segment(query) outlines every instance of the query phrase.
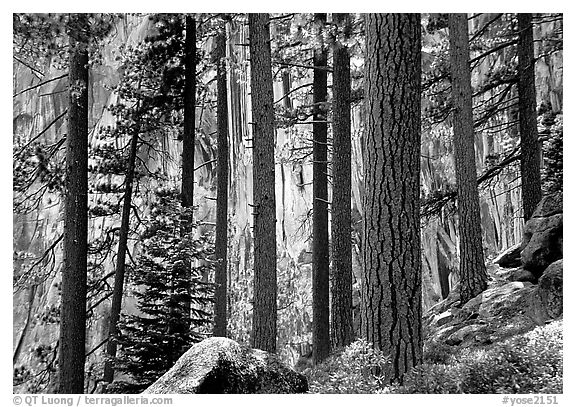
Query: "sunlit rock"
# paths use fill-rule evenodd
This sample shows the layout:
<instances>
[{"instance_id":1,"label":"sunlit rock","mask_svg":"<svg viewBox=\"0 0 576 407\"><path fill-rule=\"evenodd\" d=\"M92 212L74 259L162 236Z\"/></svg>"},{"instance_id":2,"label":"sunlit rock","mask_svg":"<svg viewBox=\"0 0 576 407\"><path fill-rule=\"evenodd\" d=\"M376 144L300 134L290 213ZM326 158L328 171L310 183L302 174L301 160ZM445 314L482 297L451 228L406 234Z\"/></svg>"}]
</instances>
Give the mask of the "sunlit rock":
<instances>
[{"instance_id":1,"label":"sunlit rock","mask_svg":"<svg viewBox=\"0 0 576 407\"><path fill-rule=\"evenodd\" d=\"M172 394L203 393L301 393L308 391L308 385L306 377L287 367L279 361L276 356L265 351L247 348L230 339L218 337L213 337L205 340L192 346L176 363L173 367L148 388L144 393Z\"/></svg>"}]
</instances>

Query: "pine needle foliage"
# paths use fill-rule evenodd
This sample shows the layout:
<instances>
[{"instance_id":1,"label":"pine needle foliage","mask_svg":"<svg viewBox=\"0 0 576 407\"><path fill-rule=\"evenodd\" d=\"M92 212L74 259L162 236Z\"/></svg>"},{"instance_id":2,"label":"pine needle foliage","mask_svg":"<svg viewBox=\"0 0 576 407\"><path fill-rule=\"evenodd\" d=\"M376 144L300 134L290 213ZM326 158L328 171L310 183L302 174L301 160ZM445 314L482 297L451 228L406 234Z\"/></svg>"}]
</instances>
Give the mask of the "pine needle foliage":
<instances>
[{"instance_id":1,"label":"pine needle foliage","mask_svg":"<svg viewBox=\"0 0 576 407\"><path fill-rule=\"evenodd\" d=\"M116 361L116 369L130 376L130 381L115 382L107 391L131 393L142 391L167 371L192 344L200 341L207 336L212 320L211 304L213 300L213 285L204 279L212 269L212 265L204 260L213 252L213 244L211 235L195 239L191 233L181 236L180 231L183 208L181 208L176 191L159 189L155 193L157 199L152 206L150 213L150 222L143 235L142 249L131 277L131 282L136 288L134 295L137 299L138 314L132 315L124 314L120 322L118 342L120 346L120 351ZM192 277L190 282L187 278L186 264L192 264ZM187 310L187 304L191 304L189 316Z\"/></svg>"}]
</instances>

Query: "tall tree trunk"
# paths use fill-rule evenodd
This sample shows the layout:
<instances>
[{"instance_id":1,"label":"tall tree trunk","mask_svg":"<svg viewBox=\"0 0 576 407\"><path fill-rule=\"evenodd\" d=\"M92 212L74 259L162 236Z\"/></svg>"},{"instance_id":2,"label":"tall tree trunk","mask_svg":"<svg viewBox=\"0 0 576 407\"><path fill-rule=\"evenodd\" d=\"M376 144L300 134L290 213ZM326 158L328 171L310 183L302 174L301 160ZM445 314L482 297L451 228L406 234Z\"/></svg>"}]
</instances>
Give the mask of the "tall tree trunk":
<instances>
[{"instance_id":1,"label":"tall tree trunk","mask_svg":"<svg viewBox=\"0 0 576 407\"><path fill-rule=\"evenodd\" d=\"M250 47L251 91L253 126L253 189L254 223L254 297L253 306L252 347L272 352L276 352L277 318L276 232L275 171L274 149L275 145L274 109L269 22L268 14L252 14L248 14Z\"/></svg>"},{"instance_id":2,"label":"tall tree trunk","mask_svg":"<svg viewBox=\"0 0 576 407\"><path fill-rule=\"evenodd\" d=\"M474 146L474 125L472 111L472 101L471 80L469 64L468 25L466 14L449 14L450 53L452 85L453 113L453 138L459 221L460 255L460 297L462 305L483 291L487 285L487 279L482 242L481 225Z\"/></svg>"},{"instance_id":3,"label":"tall tree trunk","mask_svg":"<svg viewBox=\"0 0 576 407\"><path fill-rule=\"evenodd\" d=\"M186 33L184 55L185 82L184 85L184 126L183 141L182 164L182 207L193 207L194 177L195 126L196 81L196 22L193 16L186 15L185 20Z\"/></svg>"},{"instance_id":4,"label":"tall tree trunk","mask_svg":"<svg viewBox=\"0 0 576 407\"><path fill-rule=\"evenodd\" d=\"M87 266L87 231L88 227L87 214L88 183L87 179L88 161L88 87L89 83L88 62L88 20L86 14L75 14L70 16L69 27L69 89L68 132L66 140L66 192L64 196L64 225L61 306L61 320L59 346L59 393L71 393L76 394L84 392L85 338L86 322Z\"/></svg>"},{"instance_id":5,"label":"tall tree trunk","mask_svg":"<svg viewBox=\"0 0 576 407\"><path fill-rule=\"evenodd\" d=\"M105 382L111 383L114 378L113 358L115 358L117 350L117 346L116 337L118 333L118 329L117 324L119 320L124 289L125 271L125 265L130 223L130 217L136 157L138 148L139 129L133 129L133 134L131 139L129 155L126 169L125 184L125 189L122 212L121 225L119 233L119 238L114 279L114 284L109 322L109 331L106 352L109 359L105 361L103 378ZM136 115L138 113L140 102L138 102L136 108Z\"/></svg>"},{"instance_id":6,"label":"tall tree trunk","mask_svg":"<svg viewBox=\"0 0 576 407\"><path fill-rule=\"evenodd\" d=\"M348 346L353 340L352 289L352 244L351 195L351 134L350 97L351 89L350 66L350 56L348 48L340 42L338 37L334 43L333 56L333 106L332 110L333 132L332 177L333 182L332 195L332 329L332 344L336 347ZM350 22L348 14L335 14L334 18L338 26L339 33L349 29Z\"/></svg>"},{"instance_id":7,"label":"tall tree trunk","mask_svg":"<svg viewBox=\"0 0 576 407\"><path fill-rule=\"evenodd\" d=\"M326 21L326 13L316 13L314 19L318 32L317 36L320 43L314 52L314 56L313 91L313 205L313 240L312 253L313 279L312 283L313 303L313 330L312 334L313 352L313 363L319 363L329 355L330 349L329 305L329 249L327 169L327 111L326 107L327 91L327 51L322 42L323 27Z\"/></svg>"},{"instance_id":8,"label":"tall tree trunk","mask_svg":"<svg viewBox=\"0 0 576 407\"><path fill-rule=\"evenodd\" d=\"M519 40L518 47L518 82L519 112L521 147L521 169L523 212L525 221L530 218L542 196L540 170L540 151L538 137L536 103L536 96L534 66L534 52L532 22L532 13L520 13L518 17Z\"/></svg>"},{"instance_id":9,"label":"tall tree trunk","mask_svg":"<svg viewBox=\"0 0 576 407\"><path fill-rule=\"evenodd\" d=\"M196 76L196 19L191 15L185 15L185 26L186 34L184 48L184 102L182 167L181 205L187 210L181 217L181 235L184 236L192 232L193 220L192 212L194 191L194 172L195 132ZM189 311L181 321L175 318L176 324L170 328L174 332L187 332L190 328L191 305L190 298L192 291L192 280L191 262L187 260L185 265L186 269L186 279L189 281L188 290L189 297L185 300L184 308ZM176 357L180 357L179 353Z\"/></svg>"},{"instance_id":10,"label":"tall tree trunk","mask_svg":"<svg viewBox=\"0 0 576 407\"><path fill-rule=\"evenodd\" d=\"M422 361L421 292L420 201L420 140L421 34L419 14L366 14L366 90L367 114L364 153L365 181L363 243L363 328L366 339L391 357L391 378L402 381L404 373Z\"/></svg>"},{"instance_id":11,"label":"tall tree trunk","mask_svg":"<svg viewBox=\"0 0 576 407\"><path fill-rule=\"evenodd\" d=\"M226 30L224 25L217 34L216 41L215 60L217 64L217 117L218 139L218 167L216 225L215 259L216 257L215 279L216 287L215 291L214 324L214 336L227 337L227 240L228 222L227 218L228 200L228 123L226 65Z\"/></svg>"}]
</instances>

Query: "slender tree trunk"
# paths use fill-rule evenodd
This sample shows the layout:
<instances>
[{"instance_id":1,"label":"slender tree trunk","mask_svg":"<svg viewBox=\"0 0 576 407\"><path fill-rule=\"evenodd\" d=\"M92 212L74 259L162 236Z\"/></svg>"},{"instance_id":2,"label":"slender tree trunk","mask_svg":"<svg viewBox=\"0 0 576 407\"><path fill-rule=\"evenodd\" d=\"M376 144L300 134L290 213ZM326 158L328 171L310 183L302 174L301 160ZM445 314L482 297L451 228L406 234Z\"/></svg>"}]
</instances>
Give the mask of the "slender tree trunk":
<instances>
[{"instance_id":1,"label":"slender tree trunk","mask_svg":"<svg viewBox=\"0 0 576 407\"><path fill-rule=\"evenodd\" d=\"M181 217L181 234L183 237L192 232L193 222L192 212L194 191L194 175L195 129L196 80L196 21L194 17L190 15L185 15L185 24L186 34L184 48L184 102L182 168L181 205L185 209L185 213ZM189 311L182 320L174 319L176 322L170 329L174 332L187 332L190 328L191 305L190 298L192 291L192 280L191 262L187 260L185 267L186 278L189 282L188 290L189 298L185 300L184 308Z\"/></svg>"},{"instance_id":2,"label":"slender tree trunk","mask_svg":"<svg viewBox=\"0 0 576 407\"><path fill-rule=\"evenodd\" d=\"M250 45L251 86L253 128L253 189L254 223L254 295L253 308L252 347L272 352L276 352L277 318L276 236L275 168L274 151L275 139L270 39L268 14L252 14L248 14Z\"/></svg>"},{"instance_id":3,"label":"slender tree trunk","mask_svg":"<svg viewBox=\"0 0 576 407\"><path fill-rule=\"evenodd\" d=\"M121 310L124 288L125 273L126 253L128 249L128 241L130 222L130 217L135 167L138 146L139 130L134 128L130 144L130 150L126 169L125 186L125 190L123 203L121 225L120 229L113 289L111 310L110 311L108 340L106 350L108 359L105 361L103 378L105 382L111 383L114 377L113 359L116 357L117 347L116 339L118 332L117 322L118 323ZM138 102L136 108L136 112L138 113L140 103Z\"/></svg>"},{"instance_id":4,"label":"slender tree trunk","mask_svg":"<svg viewBox=\"0 0 576 407\"><path fill-rule=\"evenodd\" d=\"M333 110L332 115L333 131L332 177L333 181L332 196L332 319L332 344L336 347L348 346L353 340L352 289L352 238L351 201L351 138L350 95L351 89L350 66L350 57L348 48L337 40L334 45L333 54ZM339 30L347 30L350 23L348 14L333 15Z\"/></svg>"},{"instance_id":5,"label":"slender tree trunk","mask_svg":"<svg viewBox=\"0 0 576 407\"><path fill-rule=\"evenodd\" d=\"M481 225L474 146L474 128L473 124L471 80L469 64L468 25L466 14L449 14L451 72L452 76L453 122L453 138L459 220L460 256L460 296L462 305L483 291L487 285L487 279L482 242Z\"/></svg>"},{"instance_id":6,"label":"slender tree trunk","mask_svg":"<svg viewBox=\"0 0 576 407\"><path fill-rule=\"evenodd\" d=\"M214 325L214 336L227 337L227 239L228 221L227 217L228 201L228 121L226 67L226 31L224 25L216 36L216 47L215 58L217 65L217 117L218 139L218 173L217 190L216 231L215 254L216 259L215 278L216 288L215 292Z\"/></svg>"},{"instance_id":7,"label":"slender tree trunk","mask_svg":"<svg viewBox=\"0 0 576 407\"><path fill-rule=\"evenodd\" d=\"M184 126L183 141L182 164L182 206L187 208L193 206L194 178L195 126L196 80L196 22L193 16L187 15L185 19L186 33L184 55L185 82L184 85Z\"/></svg>"},{"instance_id":8,"label":"slender tree trunk","mask_svg":"<svg viewBox=\"0 0 576 407\"><path fill-rule=\"evenodd\" d=\"M450 273L451 271L447 263L446 259L439 248L437 248L436 253L437 257L438 271L438 275L441 291L441 295L443 299L449 295L450 289Z\"/></svg>"},{"instance_id":9,"label":"slender tree trunk","mask_svg":"<svg viewBox=\"0 0 576 407\"><path fill-rule=\"evenodd\" d=\"M68 132L66 140L66 192L64 196L64 225L61 306L61 320L59 346L59 393L71 393L76 394L84 392L85 339L86 321L87 267L87 211L88 183L87 179L88 165L88 87L89 83L88 62L88 22L86 14L75 14L70 16L69 29L69 89Z\"/></svg>"},{"instance_id":10,"label":"slender tree trunk","mask_svg":"<svg viewBox=\"0 0 576 407\"><path fill-rule=\"evenodd\" d=\"M313 183L313 239L312 254L313 276L312 288L313 296L313 330L312 334L313 352L313 363L318 363L328 357L330 350L329 303L329 248L327 168L327 111L326 107L327 91L327 69L314 69L313 78ZM322 42L322 33L326 18L326 13L317 13L314 18L318 31L318 38L320 42L314 53L314 66L323 68L327 67L327 51Z\"/></svg>"},{"instance_id":11,"label":"slender tree trunk","mask_svg":"<svg viewBox=\"0 0 576 407\"><path fill-rule=\"evenodd\" d=\"M521 166L522 194L524 219L528 221L542 197L540 169L540 150L538 138L536 102L535 76L534 71L534 52L532 22L532 13L520 13L518 17L519 40L518 47L518 81L519 113L521 144Z\"/></svg>"},{"instance_id":12,"label":"slender tree trunk","mask_svg":"<svg viewBox=\"0 0 576 407\"><path fill-rule=\"evenodd\" d=\"M292 103L292 99L289 94L289 93L291 89L291 83L290 70L288 67L282 70L282 76L283 94L284 98L283 99L283 104L284 108L288 109L292 109L293 107Z\"/></svg>"},{"instance_id":13,"label":"slender tree trunk","mask_svg":"<svg viewBox=\"0 0 576 407\"><path fill-rule=\"evenodd\" d=\"M420 140L421 34L419 14L366 14L366 112L367 116L364 151L365 181L363 243L363 328L366 339L391 357L391 379L401 380L408 370L422 361L421 292L420 201Z\"/></svg>"}]
</instances>

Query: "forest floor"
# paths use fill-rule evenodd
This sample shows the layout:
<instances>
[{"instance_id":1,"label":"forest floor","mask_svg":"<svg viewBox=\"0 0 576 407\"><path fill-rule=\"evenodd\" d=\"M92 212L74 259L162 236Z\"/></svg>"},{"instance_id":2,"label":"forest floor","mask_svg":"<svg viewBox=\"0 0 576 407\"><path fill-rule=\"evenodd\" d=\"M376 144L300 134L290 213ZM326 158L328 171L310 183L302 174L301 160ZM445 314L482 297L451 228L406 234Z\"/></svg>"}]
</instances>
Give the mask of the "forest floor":
<instances>
[{"instance_id":1,"label":"forest floor","mask_svg":"<svg viewBox=\"0 0 576 407\"><path fill-rule=\"evenodd\" d=\"M496 266L489 266L490 281L489 288L460 308L456 290L425 313L423 322L424 336L424 363L407 375L402 385L389 385L385 374L388 361L385 356L372 350L370 345L360 340L340 351L318 366L302 372L308 377L311 393L561 393L563 373L563 324L562 315L554 319L548 317L545 306L541 304L541 286L529 282L509 281L508 273Z\"/></svg>"}]
</instances>

